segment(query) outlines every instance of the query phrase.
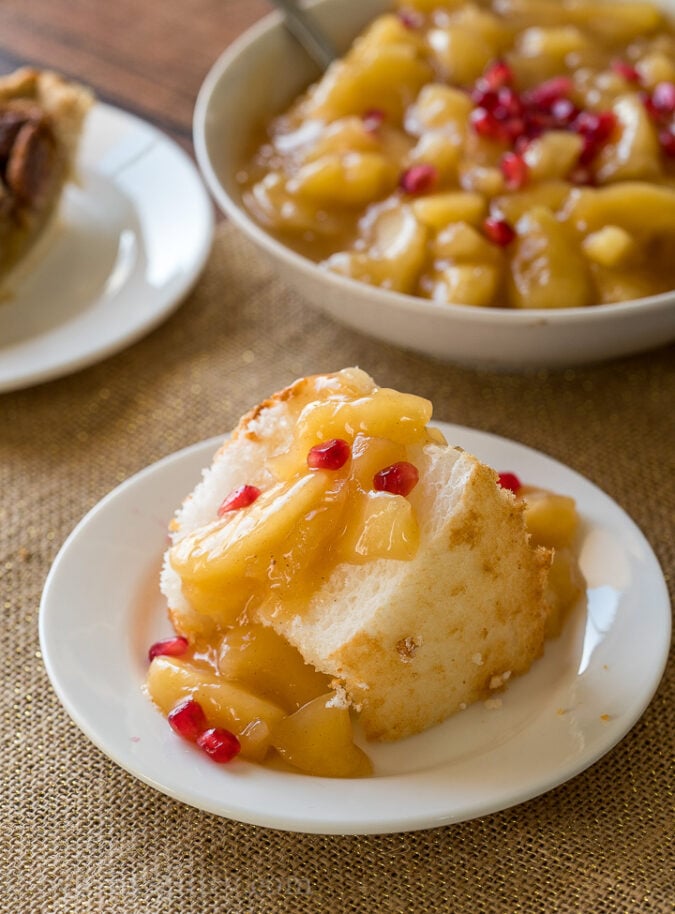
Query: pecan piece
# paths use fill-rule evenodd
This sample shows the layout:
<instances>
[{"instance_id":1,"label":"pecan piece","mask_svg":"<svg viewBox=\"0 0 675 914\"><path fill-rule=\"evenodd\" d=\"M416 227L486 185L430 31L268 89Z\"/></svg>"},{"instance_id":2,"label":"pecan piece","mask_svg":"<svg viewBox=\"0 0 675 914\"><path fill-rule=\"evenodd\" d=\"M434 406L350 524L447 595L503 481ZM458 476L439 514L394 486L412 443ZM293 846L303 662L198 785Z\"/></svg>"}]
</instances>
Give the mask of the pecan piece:
<instances>
[{"instance_id":1,"label":"pecan piece","mask_svg":"<svg viewBox=\"0 0 675 914\"><path fill-rule=\"evenodd\" d=\"M6 169L6 183L21 204L39 205L48 194L54 178L54 161L57 154L56 142L50 127L45 121L35 123L28 121L20 127L12 147Z\"/></svg>"}]
</instances>

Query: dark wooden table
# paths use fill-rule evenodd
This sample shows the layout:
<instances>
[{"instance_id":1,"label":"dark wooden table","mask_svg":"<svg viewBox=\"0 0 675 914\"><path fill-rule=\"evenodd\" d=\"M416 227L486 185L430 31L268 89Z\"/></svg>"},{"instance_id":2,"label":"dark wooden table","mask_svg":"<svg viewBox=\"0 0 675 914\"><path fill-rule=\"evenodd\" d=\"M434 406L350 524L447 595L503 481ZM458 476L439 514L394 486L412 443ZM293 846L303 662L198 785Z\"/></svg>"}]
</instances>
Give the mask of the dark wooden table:
<instances>
[{"instance_id":1,"label":"dark wooden table","mask_svg":"<svg viewBox=\"0 0 675 914\"><path fill-rule=\"evenodd\" d=\"M0 73L7 73L22 65L52 68L88 84L101 100L130 111L158 126L190 152L192 144L192 111L199 88L211 65L225 47L251 24L269 11L270 5L263 0L70 0L1 0L0 5Z\"/></svg>"}]
</instances>

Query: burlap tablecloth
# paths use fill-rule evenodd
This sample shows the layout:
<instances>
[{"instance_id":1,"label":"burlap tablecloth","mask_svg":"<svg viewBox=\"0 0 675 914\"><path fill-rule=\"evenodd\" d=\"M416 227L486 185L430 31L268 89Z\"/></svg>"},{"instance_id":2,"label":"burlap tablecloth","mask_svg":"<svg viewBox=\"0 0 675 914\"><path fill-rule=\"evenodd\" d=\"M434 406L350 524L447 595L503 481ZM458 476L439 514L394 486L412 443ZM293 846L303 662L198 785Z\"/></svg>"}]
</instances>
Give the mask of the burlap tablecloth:
<instances>
[{"instance_id":1,"label":"burlap tablecloth","mask_svg":"<svg viewBox=\"0 0 675 914\"><path fill-rule=\"evenodd\" d=\"M424 832L368 837L330 837L283 833L228 821L176 803L126 774L87 741L59 706L42 664L38 639L38 605L46 574L64 539L82 515L121 480L178 448L228 430L245 409L300 375L359 364L380 382L433 398L436 418L509 436L563 461L598 484L631 515L650 540L666 572L673 569L673 347L596 367L523 376L480 372L441 363L372 341L340 326L300 302L230 227L221 225L209 265L193 294L163 326L124 352L75 375L0 398L0 586L3 604L1 719L0 911L7 912L174 914L286 912L445 912L473 914L577 912L660 912L673 911L673 754L675 723L673 664L644 717L618 746L589 770L548 794L513 809L470 822Z\"/></svg>"}]
</instances>

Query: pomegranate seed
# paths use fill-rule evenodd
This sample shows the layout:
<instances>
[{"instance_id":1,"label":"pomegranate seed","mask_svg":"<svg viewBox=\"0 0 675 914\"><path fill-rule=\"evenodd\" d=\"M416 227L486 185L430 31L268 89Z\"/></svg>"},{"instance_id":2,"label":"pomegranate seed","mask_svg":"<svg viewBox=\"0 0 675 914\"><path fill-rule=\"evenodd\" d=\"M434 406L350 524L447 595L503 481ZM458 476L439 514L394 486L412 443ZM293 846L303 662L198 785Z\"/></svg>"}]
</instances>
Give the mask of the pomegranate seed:
<instances>
[{"instance_id":1,"label":"pomegranate seed","mask_svg":"<svg viewBox=\"0 0 675 914\"><path fill-rule=\"evenodd\" d=\"M438 173L436 168L430 164L414 165L404 171L401 176L399 182L399 186L406 194L417 195L425 193L431 189L436 183L438 179Z\"/></svg>"},{"instance_id":2,"label":"pomegranate seed","mask_svg":"<svg viewBox=\"0 0 675 914\"><path fill-rule=\"evenodd\" d=\"M483 226L484 233L491 242L501 247L506 247L516 238L516 232L509 222L504 219L490 217L485 219Z\"/></svg>"},{"instance_id":3,"label":"pomegranate seed","mask_svg":"<svg viewBox=\"0 0 675 914\"><path fill-rule=\"evenodd\" d=\"M601 146L590 137L583 137L584 144L578 158L579 165L585 166L590 165L595 158Z\"/></svg>"},{"instance_id":4,"label":"pomegranate seed","mask_svg":"<svg viewBox=\"0 0 675 914\"><path fill-rule=\"evenodd\" d=\"M509 138L512 142L516 142L524 138L524 136L526 129L526 124L523 118L517 117L509 119L504 126Z\"/></svg>"},{"instance_id":5,"label":"pomegranate seed","mask_svg":"<svg viewBox=\"0 0 675 914\"><path fill-rule=\"evenodd\" d=\"M247 507L257 500L261 493L260 489L252 485L244 485L232 491L223 501L218 509L217 515L221 517L227 512Z\"/></svg>"},{"instance_id":6,"label":"pomegranate seed","mask_svg":"<svg viewBox=\"0 0 675 914\"><path fill-rule=\"evenodd\" d=\"M401 461L384 468L374 475L373 482L374 488L378 491L385 491L392 494L407 496L417 484L419 480L419 472L414 465L406 461Z\"/></svg>"},{"instance_id":7,"label":"pomegranate seed","mask_svg":"<svg viewBox=\"0 0 675 914\"><path fill-rule=\"evenodd\" d=\"M659 143L665 155L669 158L675 158L675 134L670 130L664 130L659 133Z\"/></svg>"},{"instance_id":8,"label":"pomegranate seed","mask_svg":"<svg viewBox=\"0 0 675 914\"><path fill-rule=\"evenodd\" d=\"M554 124L553 118L548 114L541 112L540 111L526 111L525 134L528 138L533 139L539 137L545 130L550 129Z\"/></svg>"},{"instance_id":9,"label":"pomegranate seed","mask_svg":"<svg viewBox=\"0 0 675 914\"><path fill-rule=\"evenodd\" d=\"M503 489L508 489L516 495L522 486L520 479L513 473L509 472L499 473L498 479L498 483Z\"/></svg>"},{"instance_id":10,"label":"pomegranate seed","mask_svg":"<svg viewBox=\"0 0 675 914\"><path fill-rule=\"evenodd\" d=\"M330 439L320 444L313 446L308 453L307 463L310 468L315 469L337 470L344 466L350 456L350 446L344 439Z\"/></svg>"},{"instance_id":11,"label":"pomegranate seed","mask_svg":"<svg viewBox=\"0 0 675 914\"><path fill-rule=\"evenodd\" d=\"M675 112L675 83L669 82L660 82L654 88L651 94L651 102L655 110L660 114L671 114Z\"/></svg>"},{"instance_id":12,"label":"pomegranate seed","mask_svg":"<svg viewBox=\"0 0 675 914\"><path fill-rule=\"evenodd\" d=\"M486 108L478 107L471 112L470 119L471 124L476 133L481 136L491 140L509 140L508 132L504 124L500 123Z\"/></svg>"},{"instance_id":13,"label":"pomegranate seed","mask_svg":"<svg viewBox=\"0 0 675 914\"><path fill-rule=\"evenodd\" d=\"M610 137L616 125L616 116L610 111L596 112L582 111L577 118L574 124L575 131L583 137L587 138L598 144L602 143Z\"/></svg>"},{"instance_id":14,"label":"pomegranate seed","mask_svg":"<svg viewBox=\"0 0 675 914\"><path fill-rule=\"evenodd\" d=\"M502 117L517 117L522 115L523 111L523 106L517 93L512 89L508 87L502 87L497 94L497 105L495 109L495 116Z\"/></svg>"},{"instance_id":15,"label":"pomegranate seed","mask_svg":"<svg viewBox=\"0 0 675 914\"><path fill-rule=\"evenodd\" d=\"M509 65L503 60L498 59L487 67L478 83L493 91L509 85L513 83L513 72Z\"/></svg>"},{"instance_id":16,"label":"pomegranate seed","mask_svg":"<svg viewBox=\"0 0 675 914\"><path fill-rule=\"evenodd\" d=\"M240 752L241 748L239 740L234 734L227 730L222 728L212 728L206 730L200 734L196 741L198 746L211 758L218 763L225 763L230 761Z\"/></svg>"},{"instance_id":17,"label":"pomegranate seed","mask_svg":"<svg viewBox=\"0 0 675 914\"><path fill-rule=\"evenodd\" d=\"M557 121L559 125L568 126L579 116L580 112L576 105L569 98L559 98L551 105L551 115Z\"/></svg>"},{"instance_id":18,"label":"pomegranate seed","mask_svg":"<svg viewBox=\"0 0 675 914\"><path fill-rule=\"evenodd\" d=\"M185 653L189 646L188 640L184 637L178 636L176 637L162 640L152 644L148 651L148 658L151 662L155 657L162 656L179 656Z\"/></svg>"},{"instance_id":19,"label":"pomegranate seed","mask_svg":"<svg viewBox=\"0 0 675 914\"><path fill-rule=\"evenodd\" d=\"M419 13L413 10L399 10L397 14L400 21L405 28L412 30L418 29L422 26L423 22L422 18Z\"/></svg>"},{"instance_id":20,"label":"pomegranate seed","mask_svg":"<svg viewBox=\"0 0 675 914\"><path fill-rule=\"evenodd\" d=\"M198 738L208 727L206 716L200 704L193 699L189 698L179 703L168 715L169 724L178 735L191 742L196 742Z\"/></svg>"},{"instance_id":21,"label":"pomegranate seed","mask_svg":"<svg viewBox=\"0 0 675 914\"><path fill-rule=\"evenodd\" d=\"M653 103L652 97L649 93L643 92L639 94L639 96L647 112L651 117L658 120L660 116Z\"/></svg>"},{"instance_id":22,"label":"pomegranate seed","mask_svg":"<svg viewBox=\"0 0 675 914\"><path fill-rule=\"evenodd\" d=\"M525 100L528 105L532 105L546 109L550 108L555 102L562 98L567 98L573 90L574 86L572 79L566 76L558 76L547 80L525 94Z\"/></svg>"},{"instance_id":23,"label":"pomegranate seed","mask_svg":"<svg viewBox=\"0 0 675 914\"><path fill-rule=\"evenodd\" d=\"M385 119L385 112L381 109L372 108L363 113L362 118L364 128L367 132L372 133L376 132L382 125Z\"/></svg>"},{"instance_id":24,"label":"pomegranate seed","mask_svg":"<svg viewBox=\"0 0 675 914\"><path fill-rule=\"evenodd\" d=\"M502 157L501 164L501 170L506 182L508 188L513 190L521 188L526 184L529 178L529 168L523 157L515 153L509 152Z\"/></svg>"},{"instance_id":25,"label":"pomegranate seed","mask_svg":"<svg viewBox=\"0 0 675 914\"><path fill-rule=\"evenodd\" d=\"M471 98L476 106L484 108L488 111L493 111L498 104L499 100L498 93L494 90L481 85L480 81L471 93Z\"/></svg>"},{"instance_id":26,"label":"pomegranate seed","mask_svg":"<svg viewBox=\"0 0 675 914\"><path fill-rule=\"evenodd\" d=\"M622 77L627 81L631 83L639 83L641 80L640 74L635 67L626 61L618 59L611 63L611 69L617 74Z\"/></svg>"}]
</instances>

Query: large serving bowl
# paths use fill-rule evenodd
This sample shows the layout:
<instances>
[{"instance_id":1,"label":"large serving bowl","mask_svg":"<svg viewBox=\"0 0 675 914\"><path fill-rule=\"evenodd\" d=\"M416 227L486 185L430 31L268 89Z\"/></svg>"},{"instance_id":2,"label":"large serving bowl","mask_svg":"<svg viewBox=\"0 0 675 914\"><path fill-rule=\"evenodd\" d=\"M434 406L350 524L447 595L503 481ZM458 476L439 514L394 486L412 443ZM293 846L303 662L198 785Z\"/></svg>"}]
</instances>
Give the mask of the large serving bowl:
<instances>
[{"instance_id":1,"label":"large serving bowl","mask_svg":"<svg viewBox=\"0 0 675 914\"><path fill-rule=\"evenodd\" d=\"M283 245L253 221L243 206L236 175L251 148L251 138L266 121L280 112L320 74L289 33L276 12L253 27L222 54L209 73L196 100L194 135L197 158L206 181L218 205L261 251L273 260L279 272L310 304L322 309L337 320L374 337L444 359L485 366L514 369L563 366L602 360L648 349L675 340L675 292L620 303L583 308L511 310L444 304L367 285L328 271ZM368 22L391 6L386 0L320 0L310 5L311 15L342 53ZM664 1L664 6L675 11L675 0Z\"/></svg>"}]
</instances>

